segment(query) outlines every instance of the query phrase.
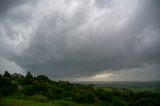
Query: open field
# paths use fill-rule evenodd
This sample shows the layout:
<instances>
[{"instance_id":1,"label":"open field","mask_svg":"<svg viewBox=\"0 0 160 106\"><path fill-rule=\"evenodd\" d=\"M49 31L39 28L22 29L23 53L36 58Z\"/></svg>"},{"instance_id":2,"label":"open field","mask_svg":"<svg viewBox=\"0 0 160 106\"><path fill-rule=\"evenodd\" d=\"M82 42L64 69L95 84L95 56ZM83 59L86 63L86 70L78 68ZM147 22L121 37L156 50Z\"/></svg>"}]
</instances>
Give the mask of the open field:
<instances>
[{"instance_id":1,"label":"open field","mask_svg":"<svg viewBox=\"0 0 160 106\"><path fill-rule=\"evenodd\" d=\"M45 103L38 102L30 100L24 100L9 98L1 98L0 101L0 106L49 106L49 104ZM52 106L52 105L51 104L51 106ZM57 104L57 106L58 106L58 105Z\"/></svg>"},{"instance_id":2,"label":"open field","mask_svg":"<svg viewBox=\"0 0 160 106\"><path fill-rule=\"evenodd\" d=\"M53 101L52 103L44 103L36 101L30 100L25 100L14 98L9 98L5 97L7 98L1 98L0 101L0 106L93 106L94 105L89 104L82 104L74 103L70 101L60 100ZM95 104L94 106L97 106Z\"/></svg>"}]
</instances>

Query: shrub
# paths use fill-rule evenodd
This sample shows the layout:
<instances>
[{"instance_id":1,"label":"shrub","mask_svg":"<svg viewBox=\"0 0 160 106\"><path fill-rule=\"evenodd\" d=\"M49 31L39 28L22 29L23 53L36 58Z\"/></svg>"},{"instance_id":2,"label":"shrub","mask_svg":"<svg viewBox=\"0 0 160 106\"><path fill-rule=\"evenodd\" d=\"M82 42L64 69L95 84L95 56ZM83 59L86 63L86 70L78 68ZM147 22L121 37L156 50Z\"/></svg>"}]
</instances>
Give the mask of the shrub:
<instances>
[{"instance_id":1,"label":"shrub","mask_svg":"<svg viewBox=\"0 0 160 106\"><path fill-rule=\"evenodd\" d=\"M36 101L43 102L48 102L48 101L47 97L40 95L34 95L30 97L32 98L31 99Z\"/></svg>"}]
</instances>

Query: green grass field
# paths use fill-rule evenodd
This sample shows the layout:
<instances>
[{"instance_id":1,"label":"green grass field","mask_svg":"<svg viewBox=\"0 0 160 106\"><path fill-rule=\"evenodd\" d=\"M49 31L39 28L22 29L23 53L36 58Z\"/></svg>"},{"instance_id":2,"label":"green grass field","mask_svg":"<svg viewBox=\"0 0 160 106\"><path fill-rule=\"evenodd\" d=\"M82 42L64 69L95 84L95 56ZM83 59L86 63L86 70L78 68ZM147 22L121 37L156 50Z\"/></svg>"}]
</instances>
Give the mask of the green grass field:
<instances>
[{"instance_id":1,"label":"green grass field","mask_svg":"<svg viewBox=\"0 0 160 106\"><path fill-rule=\"evenodd\" d=\"M54 103L49 104L51 103L44 103L31 100L25 100L14 98L0 98L0 106L95 106L97 105L82 104L81 104L74 103L70 101L58 100L52 102Z\"/></svg>"},{"instance_id":2,"label":"green grass field","mask_svg":"<svg viewBox=\"0 0 160 106\"><path fill-rule=\"evenodd\" d=\"M11 98L1 98L0 101L0 106L49 106L49 104L45 103L38 102L29 100L23 100ZM54 105L53 104L53 106L54 106ZM57 104L57 106L58 106L58 105Z\"/></svg>"}]
</instances>

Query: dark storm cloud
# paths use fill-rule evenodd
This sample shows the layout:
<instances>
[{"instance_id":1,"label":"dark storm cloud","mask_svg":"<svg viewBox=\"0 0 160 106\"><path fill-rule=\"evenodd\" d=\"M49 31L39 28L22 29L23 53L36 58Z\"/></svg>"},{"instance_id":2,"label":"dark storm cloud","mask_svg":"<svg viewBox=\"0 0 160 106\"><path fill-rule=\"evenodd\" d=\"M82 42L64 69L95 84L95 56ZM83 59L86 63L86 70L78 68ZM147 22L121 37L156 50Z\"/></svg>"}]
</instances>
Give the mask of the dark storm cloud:
<instances>
[{"instance_id":1,"label":"dark storm cloud","mask_svg":"<svg viewBox=\"0 0 160 106\"><path fill-rule=\"evenodd\" d=\"M112 5L112 0L95 0L95 4L100 8L105 8L107 6L111 7Z\"/></svg>"},{"instance_id":2,"label":"dark storm cloud","mask_svg":"<svg viewBox=\"0 0 160 106\"><path fill-rule=\"evenodd\" d=\"M0 31L2 38L0 40L3 44L0 49L4 51L0 53L0 56L14 62L25 70L30 70L34 73L39 74L45 74L54 79L70 78L92 76L100 73L114 71L125 70L133 72L134 70L138 74L138 70L142 70L145 72L146 67L153 66L157 68L147 68L150 69L157 69L160 65L160 48L157 47L160 45L160 20L158 0L151 1L147 0L130 2L128 1L119 1L111 0L107 2L105 0L85 1L73 1L71 0L67 2L59 1L41 1L34 2L34 6L32 3L24 3L9 11L2 25L0 23ZM152 78L155 74L156 76L155 80L160 75L159 71L153 71Z\"/></svg>"},{"instance_id":3,"label":"dark storm cloud","mask_svg":"<svg viewBox=\"0 0 160 106\"><path fill-rule=\"evenodd\" d=\"M5 17L6 13L11 9L16 6L20 5L25 2L23 1L25 0L0 0L0 19ZM24 1L26 2L28 0Z\"/></svg>"}]
</instances>

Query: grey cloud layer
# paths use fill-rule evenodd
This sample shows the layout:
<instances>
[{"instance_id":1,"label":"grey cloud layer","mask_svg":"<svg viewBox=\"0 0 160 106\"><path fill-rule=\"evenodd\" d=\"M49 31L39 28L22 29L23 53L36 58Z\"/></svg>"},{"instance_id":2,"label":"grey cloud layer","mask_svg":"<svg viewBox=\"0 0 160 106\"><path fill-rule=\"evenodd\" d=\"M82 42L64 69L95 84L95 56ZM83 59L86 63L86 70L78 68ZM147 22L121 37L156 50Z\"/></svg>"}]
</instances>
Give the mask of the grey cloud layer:
<instances>
[{"instance_id":1,"label":"grey cloud layer","mask_svg":"<svg viewBox=\"0 0 160 106\"><path fill-rule=\"evenodd\" d=\"M123 70L124 69L128 69L128 71L133 71L139 68L145 69L144 66L153 64L158 68L160 64L160 50L158 46L160 45L160 20L158 0L149 1L122 1L110 0L106 3L105 0L85 0L79 1L73 0L67 1L59 0L51 1L47 0L45 1L41 0L39 1L30 1L23 3L20 5L15 5L13 9L8 10L5 17L0 25L0 41L2 45L0 47L0 56L14 62L25 70L30 70L34 73L40 73L50 75L53 79L55 78L82 77L91 76L102 72ZM159 71L154 71L155 75L160 75Z\"/></svg>"}]
</instances>

